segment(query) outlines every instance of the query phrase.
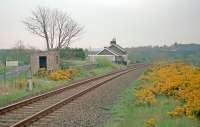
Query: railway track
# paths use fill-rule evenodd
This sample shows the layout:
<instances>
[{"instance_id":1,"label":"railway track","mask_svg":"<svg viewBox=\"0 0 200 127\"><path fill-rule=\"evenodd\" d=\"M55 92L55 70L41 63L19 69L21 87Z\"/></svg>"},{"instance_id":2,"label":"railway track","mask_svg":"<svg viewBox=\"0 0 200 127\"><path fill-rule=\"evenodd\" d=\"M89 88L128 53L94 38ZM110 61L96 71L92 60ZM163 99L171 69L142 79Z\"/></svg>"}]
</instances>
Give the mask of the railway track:
<instances>
[{"instance_id":1,"label":"railway track","mask_svg":"<svg viewBox=\"0 0 200 127\"><path fill-rule=\"evenodd\" d=\"M43 94L27 99L13 104L0 108L0 127L25 127L29 125L43 117L56 110L77 98L94 89L100 86L109 81L121 76L122 75L127 73L136 69L135 67L139 68L140 67L146 66L147 65L139 64L141 65L136 65L128 68L128 69L118 71L105 75L87 79L79 82L74 83L68 86L63 87Z\"/></svg>"}]
</instances>

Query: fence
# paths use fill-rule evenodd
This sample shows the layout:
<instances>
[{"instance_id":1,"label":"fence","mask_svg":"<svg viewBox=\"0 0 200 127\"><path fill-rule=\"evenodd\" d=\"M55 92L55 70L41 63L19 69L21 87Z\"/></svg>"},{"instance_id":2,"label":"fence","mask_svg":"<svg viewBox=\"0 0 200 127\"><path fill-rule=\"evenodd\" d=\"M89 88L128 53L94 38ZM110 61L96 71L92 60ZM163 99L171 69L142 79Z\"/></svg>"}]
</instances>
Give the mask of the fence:
<instances>
[{"instance_id":1,"label":"fence","mask_svg":"<svg viewBox=\"0 0 200 127\"><path fill-rule=\"evenodd\" d=\"M21 79L25 79L27 78L27 74L28 74L30 70L30 66L20 66L18 67L7 67L6 69L2 69L0 72L0 85L15 85L16 80Z\"/></svg>"}]
</instances>

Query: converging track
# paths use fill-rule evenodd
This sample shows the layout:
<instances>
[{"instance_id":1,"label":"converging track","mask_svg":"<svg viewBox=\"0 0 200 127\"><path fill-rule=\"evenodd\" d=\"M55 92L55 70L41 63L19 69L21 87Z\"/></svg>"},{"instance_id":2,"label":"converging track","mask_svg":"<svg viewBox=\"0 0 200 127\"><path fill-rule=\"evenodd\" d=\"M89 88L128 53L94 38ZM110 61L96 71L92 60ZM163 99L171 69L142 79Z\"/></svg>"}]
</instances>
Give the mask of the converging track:
<instances>
[{"instance_id":1,"label":"converging track","mask_svg":"<svg viewBox=\"0 0 200 127\"><path fill-rule=\"evenodd\" d=\"M138 68L141 68L147 65L143 64L137 64L126 69L118 71L108 74L80 81L72 84L52 91L33 97L13 104L0 108L0 127L25 127L30 125L34 122L38 120L52 112L53 112L58 109L70 102L92 90L104 84L109 81L121 76L122 75L134 70Z\"/></svg>"}]
</instances>

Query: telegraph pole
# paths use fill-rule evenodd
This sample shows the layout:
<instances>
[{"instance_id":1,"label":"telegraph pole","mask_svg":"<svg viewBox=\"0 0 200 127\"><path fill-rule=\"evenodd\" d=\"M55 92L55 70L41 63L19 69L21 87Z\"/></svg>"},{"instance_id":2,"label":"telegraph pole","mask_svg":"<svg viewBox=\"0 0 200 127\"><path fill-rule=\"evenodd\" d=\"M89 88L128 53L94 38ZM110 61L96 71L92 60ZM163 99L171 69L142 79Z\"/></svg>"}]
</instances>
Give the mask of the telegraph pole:
<instances>
[{"instance_id":1,"label":"telegraph pole","mask_svg":"<svg viewBox=\"0 0 200 127\"><path fill-rule=\"evenodd\" d=\"M3 74L4 80L4 85L6 85L6 57L4 57L4 64L3 62L4 66L4 70Z\"/></svg>"}]
</instances>

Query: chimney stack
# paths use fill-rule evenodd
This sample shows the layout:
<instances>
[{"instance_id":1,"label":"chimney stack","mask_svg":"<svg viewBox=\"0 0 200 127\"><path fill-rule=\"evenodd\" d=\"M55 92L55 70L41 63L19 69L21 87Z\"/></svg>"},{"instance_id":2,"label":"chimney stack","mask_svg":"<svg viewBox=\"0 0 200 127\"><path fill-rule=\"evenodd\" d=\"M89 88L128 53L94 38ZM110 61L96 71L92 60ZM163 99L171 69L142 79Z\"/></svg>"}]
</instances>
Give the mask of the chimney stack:
<instances>
[{"instance_id":1,"label":"chimney stack","mask_svg":"<svg viewBox=\"0 0 200 127\"><path fill-rule=\"evenodd\" d=\"M112 44L116 44L116 38L113 38L111 42L110 41L111 46Z\"/></svg>"}]
</instances>

